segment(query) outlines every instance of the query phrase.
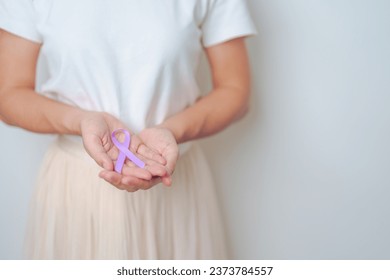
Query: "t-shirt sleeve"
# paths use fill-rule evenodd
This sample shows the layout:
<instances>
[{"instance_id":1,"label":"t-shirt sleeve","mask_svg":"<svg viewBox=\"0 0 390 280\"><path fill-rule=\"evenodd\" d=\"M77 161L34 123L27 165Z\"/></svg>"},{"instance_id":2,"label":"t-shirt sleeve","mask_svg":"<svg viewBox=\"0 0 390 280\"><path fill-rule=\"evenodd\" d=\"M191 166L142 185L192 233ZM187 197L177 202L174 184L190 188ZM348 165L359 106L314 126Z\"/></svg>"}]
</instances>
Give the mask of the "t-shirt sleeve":
<instances>
[{"instance_id":1,"label":"t-shirt sleeve","mask_svg":"<svg viewBox=\"0 0 390 280\"><path fill-rule=\"evenodd\" d=\"M205 17L201 26L202 34L202 42L204 47L208 47L220 43L239 37L248 36L257 34L257 31L250 14L245 0L210 0Z\"/></svg>"},{"instance_id":2,"label":"t-shirt sleeve","mask_svg":"<svg viewBox=\"0 0 390 280\"><path fill-rule=\"evenodd\" d=\"M36 16L32 0L0 0L0 28L6 31L34 42L41 43L42 39L37 29Z\"/></svg>"}]
</instances>

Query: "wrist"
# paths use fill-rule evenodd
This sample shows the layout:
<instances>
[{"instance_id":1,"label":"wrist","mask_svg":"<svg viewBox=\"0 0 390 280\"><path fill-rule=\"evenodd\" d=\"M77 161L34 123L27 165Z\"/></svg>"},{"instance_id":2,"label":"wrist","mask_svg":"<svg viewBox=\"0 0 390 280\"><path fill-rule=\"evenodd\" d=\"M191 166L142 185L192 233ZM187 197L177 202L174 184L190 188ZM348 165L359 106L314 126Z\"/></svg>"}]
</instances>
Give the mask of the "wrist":
<instances>
[{"instance_id":1,"label":"wrist","mask_svg":"<svg viewBox=\"0 0 390 280\"><path fill-rule=\"evenodd\" d=\"M182 137L182 136L179 129L175 127L174 126L164 122L154 127L156 128L165 129L169 131L175 139L177 144L181 143Z\"/></svg>"},{"instance_id":2,"label":"wrist","mask_svg":"<svg viewBox=\"0 0 390 280\"><path fill-rule=\"evenodd\" d=\"M82 122L87 119L88 119L90 115L92 112L87 111L77 108L72 108L72 109L68 111L64 118L64 124L63 124L67 133L68 134L81 135L82 127Z\"/></svg>"}]
</instances>

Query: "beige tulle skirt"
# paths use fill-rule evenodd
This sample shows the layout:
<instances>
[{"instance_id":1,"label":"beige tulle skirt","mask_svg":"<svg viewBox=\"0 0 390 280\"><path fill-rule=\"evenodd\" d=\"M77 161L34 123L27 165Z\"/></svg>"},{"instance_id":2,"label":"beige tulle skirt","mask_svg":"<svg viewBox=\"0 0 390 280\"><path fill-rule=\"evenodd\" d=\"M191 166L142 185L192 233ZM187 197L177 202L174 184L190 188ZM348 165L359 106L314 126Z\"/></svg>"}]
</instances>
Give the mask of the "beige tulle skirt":
<instances>
[{"instance_id":1,"label":"beige tulle skirt","mask_svg":"<svg viewBox=\"0 0 390 280\"><path fill-rule=\"evenodd\" d=\"M219 210L217 198L209 168L200 148L195 144L179 159L173 179L173 185L169 187L158 185L148 190L131 193L117 189L98 177L99 167L87 154L81 144L60 136L50 147L44 159L32 199L30 216L26 238L26 257L30 259L224 259L228 258L225 240L225 233Z\"/></svg>"}]
</instances>

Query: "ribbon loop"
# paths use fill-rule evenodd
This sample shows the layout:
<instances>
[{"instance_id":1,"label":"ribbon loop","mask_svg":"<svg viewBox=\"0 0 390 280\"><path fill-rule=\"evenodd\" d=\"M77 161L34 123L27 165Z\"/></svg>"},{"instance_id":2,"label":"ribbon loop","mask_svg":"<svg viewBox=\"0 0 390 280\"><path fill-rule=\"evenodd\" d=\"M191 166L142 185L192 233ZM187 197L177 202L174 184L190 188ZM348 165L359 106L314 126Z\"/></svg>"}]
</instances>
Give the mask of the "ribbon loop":
<instances>
[{"instance_id":1,"label":"ribbon loop","mask_svg":"<svg viewBox=\"0 0 390 280\"><path fill-rule=\"evenodd\" d=\"M113 144L117 147L120 152L117 160L115 166L115 171L121 174L126 158L128 158L137 166L141 168L145 168L145 163L131 152L129 149L131 138L129 131L128 131L124 129L118 129L114 131L113 131L111 135L111 137ZM125 138L124 142L119 142L119 141L116 137L116 133L120 132L124 133L125 137Z\"/></svg>"}]
</instances>

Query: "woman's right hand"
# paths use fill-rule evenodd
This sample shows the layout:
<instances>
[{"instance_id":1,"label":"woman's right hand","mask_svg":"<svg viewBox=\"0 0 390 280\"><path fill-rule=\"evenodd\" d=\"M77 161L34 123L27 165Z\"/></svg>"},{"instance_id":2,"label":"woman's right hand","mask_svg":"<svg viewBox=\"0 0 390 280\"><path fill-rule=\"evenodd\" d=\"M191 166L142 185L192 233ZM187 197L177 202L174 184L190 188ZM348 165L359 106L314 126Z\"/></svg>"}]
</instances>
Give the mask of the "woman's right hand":
<instances>
[{"instance_id":1,"label":"woman's right hand","mask_svg":"<svg viewBox=\"0 0 390 280\"><path fill-rule=\"evenodd\" d=\"M81 134L85 148L88 153L96 162L100 166L105 169L98 175L116 187L123 190L132 191L149 188L160 182L162 177L167 175L166 161L162 156L145 145L137 136L132 134L130 146L130 150L138 157L146 163L145 168L140 168L127 159L123 167L122 174L117 173L113 171L116 160L120 152L112 142L111 137L112 131L121 128L126 128L122 122L110 114L102 112L86 112L82 117L80 123Z\"/></svg>"}]
</instances>

